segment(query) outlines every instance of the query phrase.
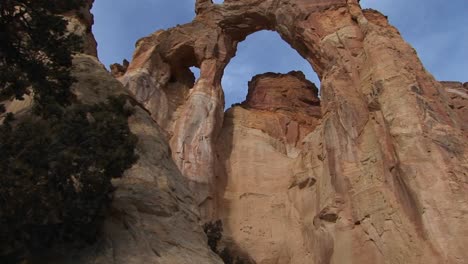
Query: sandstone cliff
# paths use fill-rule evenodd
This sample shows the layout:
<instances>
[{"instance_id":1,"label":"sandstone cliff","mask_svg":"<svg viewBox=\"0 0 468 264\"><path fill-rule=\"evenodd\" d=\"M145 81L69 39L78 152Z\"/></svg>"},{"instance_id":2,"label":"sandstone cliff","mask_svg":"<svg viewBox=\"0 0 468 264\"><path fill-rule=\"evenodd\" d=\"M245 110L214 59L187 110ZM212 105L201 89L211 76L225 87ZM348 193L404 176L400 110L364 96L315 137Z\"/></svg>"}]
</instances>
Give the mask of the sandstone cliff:
<instances>
[{"instance_id":1,"label":"sandstone cliff","mask_svg":"<svg viewBox=\"0 0 468 264\"><path fill-rule=\"evenodd\" d=\"M139 159L131 169L127 170L122 178L112 181L116 188L113 202L98 241L85 248L56 247L47 252L38 252L42 255L37 257L32 263L107 264L173 263L187 264L198 263L222 263L219 257L209 249L206 237L201 227L199 211L189 190L185 179L171 158L171 151L167 143L165 133L153 119L146 109L134 99L132 95L105 68L97 59L96 43L91 31L93 21L90 9L93 1L89 0L84 8L64 15L69 22L68 29L84 39L84 53L75 55L73 60L72 73L76 80L72 88L79 101L85 104L93 104L101 102L112 95L128 95L127 107L131 107L135 112L129 119L129 128L139 138L136 149ZM32 101L29 96L23 101L6 102L7 113L26 114L30 111Z\"/></svg>"},{"instance_id":2,"label":"sandstone cliff","mask_svg":"<svg viewBox=\"0 0 468 264\"><path fill-rule=\"evenodd\" d=\"M131 130L140 138L137 149L140 159L121 179L114 182L117 188L113 204L100 239L90 247L70 252L57 251L45 263L223 263L209 248L201 227L202 222L222 219L225 236L220 246L227 248L234 257L241 257L253 263L330 264L355 263L435 263L465 264L468 254L464 248L468 235L468 227L464 221L468 212L468 161L466 97L466 85L436 81L424 68L414 51L379 12L361 9L357 0L227 0L221 5L214 5L211 0L198 0L195 7L197 15L192 23L157 32L138 41L134 57L127 70L117 69L120 83L108 73L95 57L96 46L90 30L93 18L87 9L67 15L71 20L70 29L82 35L87 41L85 54L76 55L73 72L78 81L73 89L84 103L97 103L112 94L129 94L128 104L136 110L129 120ZM235 54L238 43L258 30L274 30L309 62L321 79L321 96L319 101L316 87L297 72L286 74L264 74L251 79L247 101L224 112L224 97L221 86L223 71ZM189 69L193 65L201 68L201 76L197 81ZM30 106L15 106L19 112Z\"/></svg>"},{"instance_id":3,"label":"sandstone cliff","mask_svg":"<svg viewBox=\"0 0 468 264\"><path fill-rule=\"evenodd\" d=\"M449 105L458 115L461 121L460 125L467 136L468 136L468 83L454 82L446 82L440 82L445 88L449 98Z\"/></svg>"},{"instance_id":4,"label":"sandstone cliff","mask_svg":"<svg viewBox=\"0 0 468 264\"><path fill-rule=\"evenodd\" d=\"M193 22L164 31L159 31L138 41L134 57L121 81L149 111L152 117L167 134L174 161L187 180L205 221L224 219L226 242L236 254L241 254L258 263L464 263L468 256L463 246L467 241L468 227L463 220L468 211L468 156L464 115L452 88L447 89L425 70L414 50L388 22L385 16L373 10L361 10L357 0L224 1L220 6L208 0L198 0L196 4L197 15ZM321 80L320 113L313 98L311 107L302 108L300 102L295 108L281 100L282 93L301 99L287 83L278 89L273 83L262 85L262 77L250 85L258 88L244 105L236 107L224 114L224 97L221 86L221 80L225 67L235 55L237 44L258 30L274 30L309 62ZM192 66L200 67L201 75L197 81L188 69ZM304 94L304 104L310 104L310 99ZM466 93L457 89L457 97ZM273 93L267 92L267 87L273 87Z\"/></svg>"},{"instance_id":5,"label":"sandstone cliff","mask_svg":"<svg viewBox=\"0 0 468 264\"><path fill-rule=\"evenodd\" d=\"M94 17L90 11L93 5L94 0L83 0L84 4L82 8L63 14L68 22L67 30L79 36L81 36L82 40L82 44L83 52L90 55L97 57L97 43L92 32L92 26L94 23Z\"/></svg>"},{"instance_id":6,"label":"sandstone cliff","mask_svg":"<svg viewBox=\"0 0 468 264\"><path fill-rule=\"evenodd\" d=\"M321 122L320 105L315 85L305 80L301 73L293 72L286 75L276 74L267 74L256 76L249 84L249 93L245 102L228 110L225 115L216 150L219 166L216 190L219 197L219 203L216 211L223 224L225 238L223 243L232 256L251 257L257 263L311 263L313 255L309 251L314 247L304 228L313 226L313 216L309 217L313 207L308 200L317 189L316 183L320 175L321 166L311 158L317 155L314 150L319 149L312 141L319 135L313 132ZM310 145L311 151L301 151L306 145Z\"/></svg>"},{"instance_id":7,"label":"sandstone cliff","mask_svg":"<svg viewBox=\"0 0 468 264\"><path fill-rule=\"evenodd\" d=\"M107 264L154 263L223 263L208 247L206 238L201 227L198 210L188 189L186 181L177 168L172 160L169 147L165 139L164 133L151 118L147 111L143 108L130 97L128 103L134 108L135 114L128 119L131 130L138 138L137 152L139 156L139 160L130 170L126 171L124 177L113 182L116 187L113 204L105 224L102 236L94 245L84 249L64 252L60 249L53 253L53 257L44 259L45 263L81 263ZM84 103L94 104L106 99L109 95L128 94L124 87L107 72L104 67L95 57L83 54L75 56L73 70L73 74L77 80L73 88L79 99Z\"/></svg>"},{"instance_id":8,"label":"sandstone cliff","mask_svg":"<svg viewBox=\"0 0 468 264\"><path fill-rule=\"evenodd\" d=\"M135 165L125 173L124 178L114 181L116 189L110 214L105 222L102 236L95 244L87 248L64 254L57 253L46 263L92 263L96 264L165 263L223 263L209 248L201 226L198 208L187 186L187 182L173 162L164 132L148 113L130 94L105 68L97 59L96 43L91 32L93 21L90 10L93 1L89 0L86 8L65 15L69 21L69 29L84 38L84 54L75 55L72 73L77 81L72 87L79 100L84 103L98 103L111 95L122 94L130 95L128 101L136 112L129 120L130 129L138 138L137 152L139 159Z\"/></svg>"}]
</instances>

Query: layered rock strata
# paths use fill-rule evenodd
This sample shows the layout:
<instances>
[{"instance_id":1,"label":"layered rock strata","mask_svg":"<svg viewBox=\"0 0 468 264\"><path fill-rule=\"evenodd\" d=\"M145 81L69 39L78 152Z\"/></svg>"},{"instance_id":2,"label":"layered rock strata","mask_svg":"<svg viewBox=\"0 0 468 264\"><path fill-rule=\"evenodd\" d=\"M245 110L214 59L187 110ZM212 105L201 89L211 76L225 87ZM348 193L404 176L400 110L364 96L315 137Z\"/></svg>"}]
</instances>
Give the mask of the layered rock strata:
<instances>
[{"instance_id":1,"label":"layered rock strata","mask_svg":"<svg viewBox=\"0 0 468 264\"><path fill-rule=\"evenodd\" d=\"M289 248L279 251L246 247L242 237L235 238L236 231L230 231L235 243L243 245L243 253L262 263L300 263L304 260L314 263L463 263L468 256L462 246L467 242L468 226L462 221L468 210L468 145L464 136L462 116L452 109L448 91L425 70L414 50L388 22L385 16L373 10L361 10L357 0L295 0L281 1L227 0L220 5L207 0L198 0L196 4L197 15L193 22L164 31L159 31L138 41L134 57L121 81L149 111L152 117L167 133L174 161L190 183L190 188L206 221L218 218L236 219L237 215L228 216L218 210L225 202L218 185L223 162L216 155L224 129L224 101L221 82L224 69L236 52L237 44L253 33L262 30L274 30L314 68L321 81L321 122L310 134L304 137L300 154L305 165L304 175L316 175L316 188L297 193L301 202L284 205L293 208L296 230L302 230L302 237L306 242L300 254ZM250 112L235 107L231 112L233 127L251 117ZM281 155L272 154L273 161L267 155L258 167L273 166L274 162L289 164ZM200 68L200 78L196 81L189 69L192 65ZM251 210L275 203L267 200ZM274 224L268 224L284 231L287 227ZM233 151L237 152L236 146L244 143L233 141ZM259 221L256 213L250 221Z\"/></svg>"}]
</instances>

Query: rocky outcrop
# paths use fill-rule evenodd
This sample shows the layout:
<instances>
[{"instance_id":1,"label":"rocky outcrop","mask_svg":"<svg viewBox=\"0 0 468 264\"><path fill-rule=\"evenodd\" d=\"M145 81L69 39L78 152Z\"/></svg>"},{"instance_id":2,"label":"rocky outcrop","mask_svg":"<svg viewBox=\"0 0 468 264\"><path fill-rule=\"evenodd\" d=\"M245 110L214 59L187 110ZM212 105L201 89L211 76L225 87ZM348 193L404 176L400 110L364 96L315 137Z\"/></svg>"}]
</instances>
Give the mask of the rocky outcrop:
<instances>
[{"instance_id":1,"label":"rocky outcrop","mask_svg":"<svg viewBox=\"0 0 468 264\"><path fill-rule=\"evenodd\" d=\"M196 2L197 15L193 22L164 31L159 31L138 41L134 57L121 81L147 109L167 134L175 163L189 182L189 186L205 220L225 219L226 235L242 254L260 263L438 263L462 264L468 257L464 247L468 230L463 218L468 211L468 146L464 136L462 116L452 106L448 91L425 70L414 50L388 22L385 16L373 10L361 10L357 0L295 0L281 1L226 0L222 5L200 0ZM237 44L258 30L274 30L311 64L321 80L321 119L307 136L285 136L278 112L294 121L274 92L267 100L279 104L271 109L259 99L252 99L252 105L263 109L235 107L225 115L221 80L225 67L235 55ZM192 65L200 68L200 78L196 81L189 69ZM272 247L251 246L256 242L264 246L263 239L272 243ZM239 179L248 174L248 186ZM276 182L280 174L286 177ZM287 91L287 96L295 93Z\"/></svg>"},{"instance_id":2,"label":"rocky outcrop","mask_svg":"<svg viewBox=\"0 0 468 264\"><path fill-rule=\"evenodd\" d=\"M148 263L223 263L208 247L206 239L199 222L198 210L187 187L186 181L173 162L163 132L146 111L135 101L129 97L129 107L133 107L135 112L129 120L130 129L138 138L137 153L140 159L130 170L126 171L124 177L113 182L116 188L113 203L103 229L103 232L98 241L91 246L74 251L59 249L52 252L52 257L45 256L41 261L45 263L81 263L109 264ZM128 94L118 81L114 79L94 57L83 55L77 55L74 60L73 74L77 80L73 88L81 102L92 104L100 102L111 95Z\"/></svg>"},{"instance_id":3,"label":"rocky outcrop","mask_svg":"<svg viewBox=\"0 0 468 264\"><path fill-rule=\"evenodd\" d=\"M450 82L444 81L446 82L441 82L447 93L449 98L449 104L450 108L454 110L458 115L461 121L460 125L467 136L468 136L468 83L454 82Z\"/></svg>"},{"instance_id":4,"label":"rocky outcrop","mask_svg":"<svg viewBox=\"0 0 468 264\"><path fill-rule=\"evenodd\" d=\"M59 251L50 259L46 259L44 263L55 263L59 264L68 263L118 264L141 263L178 263L182 264L203 263L223 263L208 247L206 238L200 225L198 209L187 187L186 181L173 162L163 133L159 127L151 118L145 109L129 97L129 107L134 107L135 113L129 118L129 125L133 133L138 136L137 152L139 159L135 165L125 173L124 177L113 182L116 187L113 203L108 217L104 225L103 233L97 242L90 247L74 251ZM73 88L81 102L92 104L101 102L111 95L128 94L121 84L110 75L96 58L86 55L77 55L74 60L73 74L77 80Z\"/></svg>"},{"instance_id":5,"label":"rocky outcrop","mask_svg":"<svg viewBox=\"0 0 468 264\"><path fill-rule=\"evenodd\" d=\"M320 105L320 101L318 98L318 88L312 83L305 79L305 75L301 72L294 72L294 71L287 74L282 74L268 73L255 76L249 83L249 90L246 101L243 104L251 108L254 108L260 110L283 110L293 112L297 109L301 111L306 111L305 114L309 116L320 117L320 107L313 107Z\"/></svg>"},{"instance_id":6,"label":"rocky outcrop","mask_svg":"<svg viewBox=\"0 0 468 264\"><path fill-rule=\"evenodd\" d=\"M96 57L97 57L97 43L92 32L92 26L94 23L94 19L93 15L90 11L92 7L94 0L85 0L83 6L78 10L74 10L67 13L63 14L68 22L68 26L67 27L68 31L74 33L82 38L82 43L83 53Z\"/></svg>"},{"instance_id":7,"label":"rocky outcrop","mask_svg":"<svg viewBox=\"0 0 468 264\"><path fill-rule=\"evenodd\" d=\"M68 21L67 30L81 37L82 41L82 53L97 57L97 43L92 32L92 26L94 22L93 16L90 11L92 7L94 0L86 0L80 10L73 10L64 14L60 14ZM24 95L24 100L20 100L14 99L1 102L6 107L6 112L10 112L16 115L28 114L33 102L30 94ZM0 114L0 123L3 122L4 114Z\"/></svg>"},{"instance_id":8,"label":"rocky outcrop","mask_svg":"<svg viewBox=\"0 0 468 264\"><path fill-rule=\"evenodd\" d=\"M247 112L237 108L228 110L225 116L225 121L223 125L227 122L226 118L233 118L238 122L241 122L248 127L259 130L278 140L282 141L293 147L298 146L302 139L312 132L318 124L321 117L320 101L318 97L318 89L314 84L307 80L302 72L291 72L287 74L282 74L268 73L255 76L249 83L249 88L247 98L244 102L240 104L241 108L247 110ZM216 145L224 146L223 142ZM221 129L224 133L225 128ZM240 115L234 118L234 115Z\"/></svg>"},{"instance_id":9,"label":"rocky outcrop","mask_svg":"<svg viewBox=\"0 0 468 264\"><path fill-rule=\"evenodd\" d=\"M203 263L222 264L221 259L209 249L207 239L202 229L198 207L189 191L186 178L181 174L171 157L171 151L167 143L165 132L159 126L144 107L134 99L121 83L114 78L96 58L96 47L93 43L94 39L90 30L92 23L92 16L89 11L93 0L88 0L85 8L65 15L70 22L69 29L91 41L85 43L85 54L75 54L73 61L72 74L76 81L71 88L81 103L94 104L105 101L109 96L124 95L128 97L126 107L133 109L134 113L129 119L129 127L138 138L136 151L139 158L132 168L126 171L123 177L112 181L115 188L114 197L101 233L96 242L86 247L74 248L58 246L47 252L36 252L42 255L33 259L33 263L68 264L114 264L167 263L182 264ZM18 114L27 113L31 107L31 100L29 96L23 101L14 101L7 104L7 110Z\"/></svg>"},{"instance_id":10,"label":"rocky outcrop","mask_svg":"<svg viewBox=\"0 0 468 264\"><path fill-rule=\"evenodd\" d=\"M313 164L313 152L302 152L302 148L312 142L319 135L313 132L320 122L320 103L317 97L317 88L303 77L303 73L294 72L287 74L267 74L256 76L249 84L249 92L246 101L239 106L234 106L226 112L216 150L219 167L216 189L219 195L217 211L218 218L222 220L224 231L223 245L231 255L245 257L246 253L255 263L308 263L313 256L307 252L311 249L310 238L304 230L308 225L313 226L313 217L308 217L311 208L307 197L312 195L317 189L316 183L322 166L318 163ZM300 209L307 208L305 212Z\"/></svg>"},{"instance_id":11,"label":"rocky outcrop","mask_svg":"<svg viewBox=\"0 0 468 264\"><path fill-rule=\"evenodd\" d=\"M110 65L111 72L112 76L118 79L119 78L123 76L126 72L128 68L129 64L129 63L125 58L122 63L123 64L115 63Z\"/></svg>"}]
</instances>

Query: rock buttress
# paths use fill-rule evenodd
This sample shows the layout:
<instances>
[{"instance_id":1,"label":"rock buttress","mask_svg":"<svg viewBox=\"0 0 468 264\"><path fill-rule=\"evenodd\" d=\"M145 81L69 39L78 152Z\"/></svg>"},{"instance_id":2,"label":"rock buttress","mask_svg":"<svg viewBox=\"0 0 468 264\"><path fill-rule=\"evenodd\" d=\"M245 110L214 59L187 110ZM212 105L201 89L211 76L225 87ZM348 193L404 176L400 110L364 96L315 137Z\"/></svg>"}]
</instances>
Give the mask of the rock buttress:
<instances>
[{"instance_id":1,"label":"rock buttress","mask_svg":"<svg viewBox=\"0 0 468 264\"><path fill-rule=\"evenodd\" d=\"M317 190L317 179L320 179L321 164L316 158L319 147L314 141L319 134L313 132L320 122L320 103L317 97L317 88L303 77L303 73L293 72L288 74L274 74L270 73L256 76L249 84L249 92L246 101L229 109L225 114L223 126L217 144L216 154L219 158L219 168L217 182L218 197L217 218L222 220L224 231L223 245L232 256L239 257L248 256L257 263L309 263L313 255L307 252L313 247L308 233L302 230L308 226L313 226L314 214L310 215L315 204L306 197L312 197Z\"/></svg>"},{"instance_id":2,"label":"rock buttress","mask_svg":"<svg viewBox=\"0 0 468 264\"><path fill-rule=\"evenodd\" d=\"M83 37L85 46L84 53L74 55L71 73L76 80L72 88L79 101L85 104L93 104L105 101L108 96L124 95L128 97L127 106L133 109L134 113L129 119L129 127L138 138L136 149L139 159L122 177L112 182L116 188L111 207L96 242L88 246L77 248L59 246L47 252L38 252L42 255L32 260L35 263L66 264L125 264L162 263L187 264L198 263L221 264L221 259L211 251L207 244L207 240L200 223L199 209L188 188L187 180L181 173L172 159L165 133L153 119L146 109L131 96L129 91L106 70L96 57L96 47L91 30L93 21L90 11L93 0L87 0L85 8L64 15L70 23L68 29ZM15 100L6 104L7 110L18 114L29 114L33 101L28 97L24 102Z\"/></svg>"},{"instance_id":3,"label":"rock buttress","mask_svg":"<svg viewBox=\"0 0 468 264\"><path fill-rule=\"evenodd\" d=\"M148 112L130 94L105 68L97 59L96 45L91 30L93 22L90 11L93 1L88 0L85 8L67 16L70 21L69 27L85 39L85 54L79 54L74 57L72 72L77 82L71 87L81 102L92 104L101 102L111 95L124 94L129 96L128 102L134 110L134 114L129 118L129 128L139 138L136 149L139 159L131 169L127 170L122 178L112 182L116 187L110 212L104 224L103 231L97 242L87 248L55 254L52 259L48 259L44 262L61 264L66 263L120 264L161 263L187 264L198 263L223 263L209 248L200 223L199 209L188 188L187 179L182 175L172 159L164 130L153 120ZM78 12L83 15L77 16Z\"/></svg>"},{"instance_id":4,"label":"rock buttress","mask_svg":"<svg viewBox=\"0 0 468 264\"><path fill-rule=\"evenodd\" d=\"M439 263L462 264L468 256L462 245L467 242L468 227L462 219L468 210L468 192L467 143L462 130L462 118L451 106L447 90L425 70L414 50L388 22L385 16L373 10L361 10L357 0L302 0L276 1L227 0L220 6L207 1L197 1L197 15L193 22L164 31L159 31L139 41L133 59L121 80L150 111L153 119L168 133L174 161L187 179L205 220L216 218L219 201L216 180L219 161L216 156L217 140L224 124L224 97L221 87L221 80L225 67L235 55L237 44L251 34L260 30L274 30L311 64L321 80L321 111L323 115L320 124L309 137L312 143L304 159L313 159L321 168L317 177L317 190L306 195L303 200L312 201L290 214L296 214L309 242L307 252L314 263ZM196 81L188 69L195 65L201 69L200 78ZM260 255L250 255L254 259L262 259ZM263 164L271 164L266 156Z\"/></svg>"},{"instance_id":5,"label":"rock buttress","mask_svg":"<svg viewBox=\"0 0 468 264\"><path fill-rule=\"evenodd\" d=\"M170 155L170 150L164 133L145 110L130 97L127 104L131 105L135 112L129 119L129 126L132 132L139 138L136 149L139 159L131 169L127 170L122 178L112 181L116 188L111 208L104 224L102 233L97 242L88 247L78 250L54 253L53 258L44 260L44 263L94 264L165 263L185 264L200 263L214 263L218 264L223 263L209 248L201 226L198 208L187 187L187 180L182 175L174 163ZM75 56L72 72L77 81L72 87L81 102L92 104L100 102L111 95L128 94L122 85L107 72L102 64L94 57L82 54Z\"/></svg>"}]
</instances>

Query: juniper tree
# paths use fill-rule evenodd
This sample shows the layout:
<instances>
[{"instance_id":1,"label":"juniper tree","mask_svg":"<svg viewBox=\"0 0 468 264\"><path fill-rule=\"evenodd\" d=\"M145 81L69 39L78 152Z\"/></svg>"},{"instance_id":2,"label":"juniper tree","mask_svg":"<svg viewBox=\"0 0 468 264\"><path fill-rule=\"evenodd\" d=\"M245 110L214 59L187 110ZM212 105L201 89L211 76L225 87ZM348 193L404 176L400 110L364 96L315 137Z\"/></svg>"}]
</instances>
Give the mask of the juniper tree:
<instances>
[{"instance_id":1,"label":"juniper tree","mask_svg":"<svg viewBox=\"0 0 468 264\"><path fill-rule=\"evenodd\" d=\"M113 188L111 179L120 177L137 159L135 152L136 138L131 132L127 120L132 113L125 96L107 98L106 102L93 105L82 104L74 99L71 86L75 80L71 75L72 55L80 49L80 38L66 31L67 23L60 15L82 5L83 0L1 0L0 5L0 102L15 98L21 100L25 94L33 94L33 114L16 117L9 112L0 127L0 263L17 263L25 255L33 255L59 243L81 244L93 242L96 238L106 210L110 205Z\"/></svg>"},{"instance_id":2,"label":"juniper tree","mask_svg":"<svg viewBox=\"0 0 468 264\"><path fill-rule=\"evenodd\" d=\"M67 21L62 18L61 14L77 8L82 5L84 1L74 0L1 0L0 5L0 101L13 98L22 99L25 94L34 93L35 112L45 116L56 114L57 108L68 105L73 97L70 91L70 87L73 81L70 71L73 53L79 51L81 43L79 37L66 31Z\"/></svg>"}]
</instances>

